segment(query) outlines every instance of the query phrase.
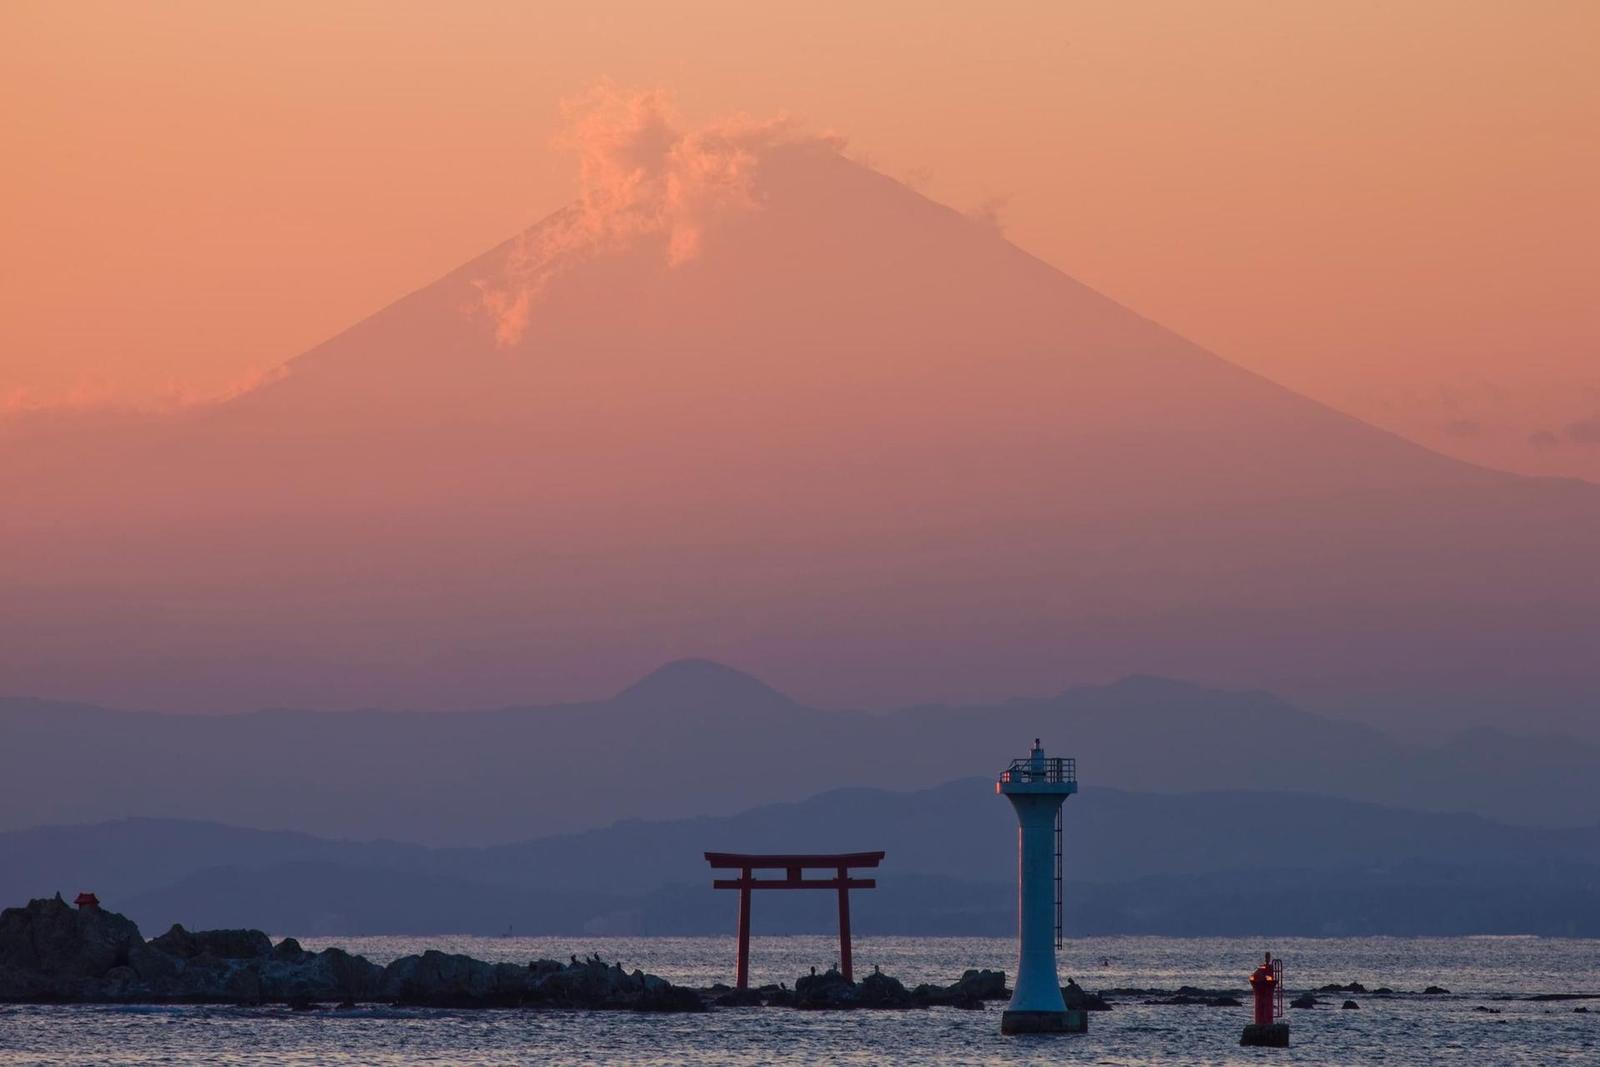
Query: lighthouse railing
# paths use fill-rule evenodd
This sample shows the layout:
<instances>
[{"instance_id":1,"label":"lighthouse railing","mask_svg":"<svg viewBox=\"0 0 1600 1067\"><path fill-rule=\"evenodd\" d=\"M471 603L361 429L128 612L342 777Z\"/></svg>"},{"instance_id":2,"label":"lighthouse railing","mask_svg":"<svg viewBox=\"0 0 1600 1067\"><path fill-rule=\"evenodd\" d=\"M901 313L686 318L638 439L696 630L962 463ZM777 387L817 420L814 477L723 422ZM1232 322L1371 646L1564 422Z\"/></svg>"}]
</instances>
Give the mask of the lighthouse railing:
<instances>
[{"instance_id":1,"label":"lighthouse railing","mask_svg":"<svg viewBox=\"0 0 1600 1067\"><path fill-rule=\"evenodd\" d=\"M1076 784L1075 758L1053 757L1042 761L1043 767L1036 766L1035 761L1030 759L1013 760L1008 769L1001 774L1000 781L1006 784L1021 783Z\"/></svg>"}]
</instances>

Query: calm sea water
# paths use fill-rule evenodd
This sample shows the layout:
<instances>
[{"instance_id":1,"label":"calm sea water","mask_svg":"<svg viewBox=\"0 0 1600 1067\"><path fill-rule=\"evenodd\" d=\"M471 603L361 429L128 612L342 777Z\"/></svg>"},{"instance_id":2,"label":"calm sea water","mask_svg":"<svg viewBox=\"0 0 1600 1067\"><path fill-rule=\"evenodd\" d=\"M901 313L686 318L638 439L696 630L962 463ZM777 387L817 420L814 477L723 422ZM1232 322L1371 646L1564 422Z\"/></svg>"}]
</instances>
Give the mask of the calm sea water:
<instances>
[{"instance_id":1,"label":"calm sea water","mask_svg":"<svg viewBox=\"0 0 1600 1067\"><path fill-rule=\"evenodd\" d=\"M1600 993L1600 941L1512 938L1299 940L1109 938L1075 940L1063 953L1062 971L1088 987L1233 987L1246 1000L1244 978L1264 947L1284 957L1290 989L1348 981L1415 992L1434 984L1452 990L1448 997L1354 995L1359 1011L1328 1007L1290 1012L1293 1046L1287 1050L1241 1049L1236 1042L1249 1010L1147 1005L1123 998L1112 1012L1094 1014L1087 1035L1006 1039L998 1033L1000 1004L981 1012L950 1010L814 1013L780 1009L720 1010L697 1016L511 1011L465 1012L377 1008L292 1014L281 1009L56 1007L0 1007L0 1064L620 1064L1007 1064L1429 1064L1600 1064L1600 1000L1544 1003L1496 998L1543 993ZM511 962L593 952L692 986L730 980L733 952L732 938L344 938L336 942L381 963L428 946ZM950 981L970 965L1014 969L1014 944L1004 939L864 938L855 942L858 974L876 964L907 981ZM752 980L785 981L834 961L836 944L827 937L754 938ZM336 943L306 938L307 948Z\"/></svg>"}]
</instances>

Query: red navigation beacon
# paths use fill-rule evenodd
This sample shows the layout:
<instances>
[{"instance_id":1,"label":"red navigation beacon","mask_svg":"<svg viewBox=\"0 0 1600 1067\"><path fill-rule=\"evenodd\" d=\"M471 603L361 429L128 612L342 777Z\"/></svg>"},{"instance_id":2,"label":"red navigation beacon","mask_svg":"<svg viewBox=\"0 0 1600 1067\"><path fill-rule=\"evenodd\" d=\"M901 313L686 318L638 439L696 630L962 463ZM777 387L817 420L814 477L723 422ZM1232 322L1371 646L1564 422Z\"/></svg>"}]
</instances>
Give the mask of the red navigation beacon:
<instances>
[{"instance_id":1,"label":"red navigation beacon","mask_svg":"<svg viewBox=\"0 0 1600 1067\"><path fill-rule=\"evenodd\" d=\"M1269 1026L1284 1015L1283 1001L1282 960L1272 960L1271 952L1266 952L1263 963L1250 975L1249 981L1254 995L1254 1023L1259 1026Z\"/></svg>"},{"instance_id":2,"label":"red navigation beacon","mask_svg":"<svg viewBox=\"0 0 1600 1067\"><path fill-rule=\"evenodd\" d=\"M1287 1047L1289 1043L1289 1026L1282 1019L1284 1015L1284 990L1282 961L1273 959L1271 952L1266 952L1262 963L1248 976L1253 996L1253 1022L1244 1028L1240 1045Z\"/></svg>"}]
</instances>

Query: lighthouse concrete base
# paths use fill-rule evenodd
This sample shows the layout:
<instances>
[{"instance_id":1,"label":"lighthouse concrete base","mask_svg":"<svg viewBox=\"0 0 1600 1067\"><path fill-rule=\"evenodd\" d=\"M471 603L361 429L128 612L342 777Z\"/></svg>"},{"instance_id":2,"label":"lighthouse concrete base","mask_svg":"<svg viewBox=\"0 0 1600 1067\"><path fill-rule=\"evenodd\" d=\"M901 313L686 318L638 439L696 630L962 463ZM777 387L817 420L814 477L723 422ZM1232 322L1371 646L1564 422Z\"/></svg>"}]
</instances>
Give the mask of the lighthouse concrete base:
<instances>
[{"instance_id":1,"label":"lighthouse concrete base","mask_svg":"<svg viewBox=\"0 0 1600 1067\"><path fill-rule=\"evenodd\" d=\"M1273 1023L1271 1024L1246 1024L1240 1040L1240 1046L1289 1047L1289 1025L1285 1023Z\"/></svg>"},{"instance_id":2,"label":"lighthouse concrete base","mask_svg":"<svg viewBox=\"0 0 1600 1067\"><path fill-rule=\"evenodd\" d=\"M1019 1011L1007 1010L1002 1013L1001 1028L1002 1034L1055 1033L1082 1033L1088 1030L1088 1013L1081 1010L1047 1011Z\"/></svg>"}]
</instances>

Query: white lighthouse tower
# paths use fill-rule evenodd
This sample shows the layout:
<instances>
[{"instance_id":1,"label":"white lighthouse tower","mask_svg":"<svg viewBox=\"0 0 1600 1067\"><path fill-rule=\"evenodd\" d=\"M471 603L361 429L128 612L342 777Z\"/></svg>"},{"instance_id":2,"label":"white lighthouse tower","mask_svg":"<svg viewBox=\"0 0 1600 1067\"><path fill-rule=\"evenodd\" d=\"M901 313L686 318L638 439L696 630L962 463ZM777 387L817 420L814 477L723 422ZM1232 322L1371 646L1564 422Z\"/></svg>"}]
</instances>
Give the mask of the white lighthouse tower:
<instances>
[{"instance_id":1,"label":"white lighthouse tower","mask_svg":"<svg viewBox=\"0 0 1600 1067\"><path fill-rule=\"evenodd\" d=\"M1037 738L1028 759L1014 760L997 781L996 792L1010 799L1019 821L1019 960L1013 996L1000 1022L1003 1034L1085 1031L1087 1013L1066 1009L1055 964L1061 929L1060 821L1062 804L1077 788L1074 759L1047 758Z\"/></svg>"}]
</instances>

